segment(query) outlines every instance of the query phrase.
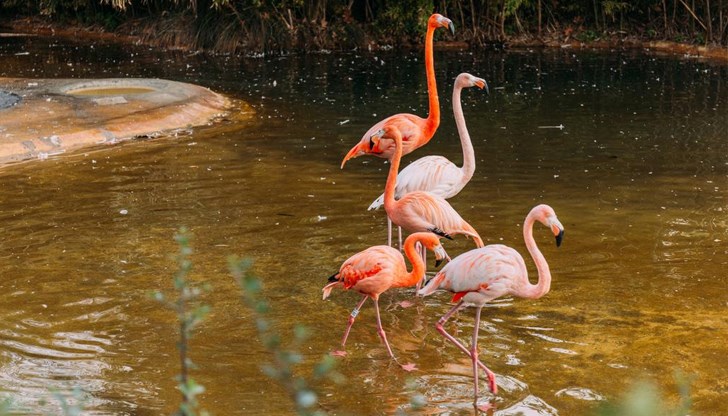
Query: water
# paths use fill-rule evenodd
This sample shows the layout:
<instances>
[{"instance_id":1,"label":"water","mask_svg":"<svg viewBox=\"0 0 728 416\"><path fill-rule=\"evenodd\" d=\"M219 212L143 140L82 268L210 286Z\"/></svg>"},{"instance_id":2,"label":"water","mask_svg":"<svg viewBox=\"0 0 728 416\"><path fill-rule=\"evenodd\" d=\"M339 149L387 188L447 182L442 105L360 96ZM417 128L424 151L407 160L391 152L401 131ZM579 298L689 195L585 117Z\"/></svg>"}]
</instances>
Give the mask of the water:
<instances>
[{"instance_id":1,"label":"water","mask_svg":"<svg viewBox=\"0 0 728 416\"><path fill-rule=\"evenodd\" d=\"M88 414L141 415L170 414L179 398L173 377L178 373L175 316L150 298L151 290L171 291L175 230L184 224L194 232L194 278L213 286L205 301L212 306L211 316L194 332L190 356L199 367L192 376L208 390L201 396L202 407L217 415L292 414L285 391L259 371L267 357L225 262L231 253L254 258L277 329L290 340L294 324L307 325L312 335L302 348L304 374L324 354L336 348L358 294L338 292L322 302L320 287L349 255L386 239L385 214L365 209L381 191L388 166L379 159L359 157L340 170L341 157L375 121L399 111L427 114L427 98L421 53L356 53L257 58L217 57L98 43L82 45L51 38L1 38L2 77L157 77L196 83L249 102L257 113L252 121L226 121L168 138L135 141L6 167L0 170L0 289L5 295L0 310L0 390L30 414L57 412L59 400L50 392L83 388ZM536 227L535 235L554 273L551 293L538 301L504 298L483 311L479 357L498 374L500 393L493 401L496 415L587 415L601 400L618 398L638 380L653 380L671 405L677 401L676 370L691 379L694 414L726 413L726 342L728 207L728 68L724 64L630 52L557 51L437 52L436 65L443 119L434 141L404 160L439 153L460 164L460 147L450 109L451 82L463 70L488 80L492 94L470 89L463 93L465 115L474 143L478 165L474 179L451 203L490 243L505 243L525 254L520 226L530 207L542 202L552 205L566 229L564 244L557 250L547 229ZM418 372L405 373L392 364L377 336L371 302L362 309L338 368L346 383L316 382L323 408L333 414L392 414L420 393L428 404L415 414L472 414L472 377L468 359L433 330L436 320L451 307L446 293L415 301L411 289L385 294L381 300L383 324L396 356L418 365ZM468 343L474 316L470 309L454 317L447 328ZM451 256L471 248L471 243L461 238L444 243ZM414 300L414 307L401 308L401 300Z\"/></svg>"}]
</instances>

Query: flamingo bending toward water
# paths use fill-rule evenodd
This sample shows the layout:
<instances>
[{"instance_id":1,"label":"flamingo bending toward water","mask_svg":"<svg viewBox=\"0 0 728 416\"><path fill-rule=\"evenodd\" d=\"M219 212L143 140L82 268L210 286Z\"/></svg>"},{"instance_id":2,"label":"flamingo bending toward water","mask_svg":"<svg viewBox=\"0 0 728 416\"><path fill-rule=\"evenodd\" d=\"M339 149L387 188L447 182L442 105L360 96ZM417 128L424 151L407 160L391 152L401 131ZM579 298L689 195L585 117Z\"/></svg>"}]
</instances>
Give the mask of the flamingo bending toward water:
<instances>
[{"instance_id":1,"label":"flamingo bending toward water","mask_svg":"<svg viewBox=\"0 0 728 416\"><path fill-rule=\"evenodd\" d=\"M478 366L482 369L488 377L490 390L496 395L497 387L494 373L485 366L478 358L477 344L481 310L486 303L501 296L510 295L523 298L534 299L540 298L550 290L551 276L549 266L533 238L533 225L537 220L550 229L556 237L556 245L560 247L564 230L554 211L550 206L542 204L533 208L526 217L523 227L523 234L527 249L536 265L538 273L538 281L535 285L530 283L523 257L515 250L504 245L497 244L471 250L457 257L450 262L431 280L419 291L417 295L426 296L441 288L456 293L452 300L458 303L439 319L435 327L442 335L471 357L473 366L475 404L477 408L478 390ZM451 316L465 305L472 305L476 307L475 319L471 350L467 348L444 329L444 325Z\"/></svg>"},{"instance_id":2,"label":"flamingo bending toward water","mask_svg":"<svg viewBox=\"0 0 728 416\"><path fill-rule=\"evenodd\" d=\"M363 295L361 299L350 315L347 326L341 344L342 350L333 352L334 355L342 356L346 354L343 350L350 331L357 315L367 298L372 298L375 306L378 333L384 343L391 358L399 364L392 352L381 323L378 301L380 295L390 288L412 286L419 282L426 270L426 266L415 248L417 243L434 252L436 257L436 266L444 259L449 259L437 236L431 233L422 232L410 235L405 241L404 248L405 254L412 265L412 272L407 272L405 260L399 250L383 245L371 247L352 256L343 263L338 272L329 278L330 283L323 288L323 300L327 298L335 286L341 286L345 289L355 290ZM400 366L407 371L415 370L414 364L406 364Z\"/></svg>"},{"instance_id":3,"label":"flamingo bending toward water","mask_svg":"<svg viewBox=\"0 0 728 416\"><path fill-rule=\"evenodd\" d=\"M394 152L393 144L385 143L378 143L370 146L372 136L386 124L392 123L399 128L403 136L403 153L407 154L424 145L432 138L440 123L440 116L439 101L434 70L433 45L434 31L438 28L447 26L454 35L454 26L451 20L439 14L432 14L428 20L425 44L425 61L429 102L429 113L426 119L407 113L396 114L378 122L365 133L359 143L348 152L342 161L341 166L342 170L348 160L364 154L371 154L383 158L390 159Z\"/></svg>"},{"instance_id":4,"label":"flamingo bending toward water","mask_svg":"<svg viewBox=\"0 0 728 416\"><path fill-rule=\"evenodd\" d=\"M387 213L392 222L409 232L417 232L428 231L450 239L456 234L462 234L473 238L477 247L483 247L483 242L476 230L460 216L450 204L443 198L428 192L420 191L410 192L398 200L395 199L395 191L397 180L397 175L403 151L401 132L394 125L387 125L376 134L383 140L393 140L395 144L395 153L391 161L384 194L384 206Z\"/></svg>"},{"instance_id":5,"label":"flamingo bending toward water","mask_svg":"<svg viewBox=\"0 0 728 416\"><path fill-rule=\"evenodd\" d=\"M463 88L477 87L488 91L487 83L482 79L467 73L462 73L457 76L454 84L452 98L453 112L461 143L463 154L463 166L459 167L444 157L433 155L420 158L410 164L398 173L395 191L395 198L398 199L409 192L418 191L427 191L446 199L457 195L471 179L475 170L475 156L473 146L466 125L463 113L461 99L461 92ZM384 194L382 194L369 206L368 210L379 209L384 203ZM391 246L392 230L392 221L388 217L388 245ZM400 227L399 232L399 244L402 244Z\"/></svg>"}]
</instances>

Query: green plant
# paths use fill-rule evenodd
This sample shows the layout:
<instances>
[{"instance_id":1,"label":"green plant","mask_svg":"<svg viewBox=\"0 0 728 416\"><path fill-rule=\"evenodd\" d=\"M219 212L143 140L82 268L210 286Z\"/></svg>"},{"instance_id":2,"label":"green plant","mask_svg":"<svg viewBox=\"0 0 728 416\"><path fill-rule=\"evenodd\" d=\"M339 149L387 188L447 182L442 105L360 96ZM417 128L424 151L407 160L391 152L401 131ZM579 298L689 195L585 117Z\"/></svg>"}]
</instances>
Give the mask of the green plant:
<instances>
[{"instance_id":1,"label":"green plant","mask_svg":"<svg viewBox=\"0 0 728 416\"><path fill-rule=\"evenodd\" d=\"M690 413L691 402L690 393L690 381L683 375L678 373L676 377L680 399L676 408L672 409L667 408L664 399L658 390L654 383L645 381L635 383L624 395L618 402L609 402L599 407L595 416L621 416L625 415L634 416L688 416Z\"/></svg>"},{"instance_id":2,"label":"green plant","mask_svg":"<svg viewBox=\"0 0 728 416\"><path fill-rule=\"evenodd\" d=\"M295 405L296 412L300 415L324 415L322 411L317 409L318 405L318 396L312 387L308 378L294 375L294 367L302 362L303 358L298 351L308 336L308 331L303 325L297 325L293 330L293 346L289 349L285 349L282 345L281 337L273 328L267 316L270 310L268 303L260 298L262 287L261 281L250 272L252 261L248 259L240 259L232 257L228 260L231 274L241 289L241 298L244 304L253 311L256 328L262 343L272 357L272 362L263 365L262 370L265 374L275 380L284 388ZM326 354L314 367L311 381L316 381L327 378L337 381L341 380L341 375L334 371L335 359Z\"/></svg>"},{"instance_id":3,"label":"green plant","mask_svg":"<svg viewBox=\"0 0 728 416\"><path fill-rule=\"evenodd\" d=\"M174 415L185 416L208 415L206 411L198 411L198 405L197 396L204 392L204 387L193 380L189 375L189 371L195 367L193 363L188 356L188 343L193 330L204 318L210 311L210 306L200 302L200 296L209 290L206 286L198 286L191 282L188 277L192 267L191 255L193 251L189 243L190 237L188 230L181 227L174 239L178 243L179 249L176 259L178 268L174 275L174 288L177 292L176 298L170 300L160 291L154 292L154 298L171 309L176 313L179 325L180 337L177 344L179 355L181 371L178 377L178 388L182 394L182 401Z\"/></svg>"}]
</instances>

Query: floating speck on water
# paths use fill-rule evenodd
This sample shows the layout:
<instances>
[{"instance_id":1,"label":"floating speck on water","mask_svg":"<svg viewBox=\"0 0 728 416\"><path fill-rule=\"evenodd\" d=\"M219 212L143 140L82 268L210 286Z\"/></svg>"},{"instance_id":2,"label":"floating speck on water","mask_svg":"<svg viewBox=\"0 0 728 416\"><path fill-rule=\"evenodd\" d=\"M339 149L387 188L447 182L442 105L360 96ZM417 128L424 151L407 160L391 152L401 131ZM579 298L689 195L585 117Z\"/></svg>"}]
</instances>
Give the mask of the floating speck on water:
<instances>
[{"instance_id":1,"label":"floating speck on water","mask_svg":"<svg viewBox=\"0 0 728 416\"><path fill-rule=\"evenodd\" d=\"M128 214L128 210L124 209L122 209L118 212L122 215L126 215Z\"/></svg>"},{"instance_id":2,"label":"floating speck on water","mask_svg":"<svg viewBox=\"0 0 728 416\"><path fill-rule=\"evenodd\" d=\"M317 219L319 222L326 220L327 218L326 216L319 215L318 214Z\"/></svg>"}]
</instances>

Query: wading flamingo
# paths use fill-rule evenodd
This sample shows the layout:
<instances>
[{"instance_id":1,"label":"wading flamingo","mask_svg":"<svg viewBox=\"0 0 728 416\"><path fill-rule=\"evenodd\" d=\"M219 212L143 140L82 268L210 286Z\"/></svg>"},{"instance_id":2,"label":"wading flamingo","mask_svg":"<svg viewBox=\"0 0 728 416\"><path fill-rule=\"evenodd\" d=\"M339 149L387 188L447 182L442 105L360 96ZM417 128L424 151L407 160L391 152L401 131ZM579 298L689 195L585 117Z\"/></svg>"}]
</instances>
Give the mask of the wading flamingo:
<instances>
[{"instance_id":1,"label":"wading flamingo","mask_svg":"<svg viewBox=\"0 0 728 416\"><path fill-rule=\"evenodd\" d=\"M478 366L485 372L489 380L489 386L494 395L498 392L494 373L487 368L478 358L477 344L481 310L486 303L501 296L508 295L531 299L540 298L550 290L551 276L549 266L533 238L533 225L536 220L551 229L556 238L556 245L560 247L564 229L551 206L541 204L533 208L526 217L523 227L523 234L527 249L531 255L538 271L538 281L535 285L530 283L523 257L512 248L498 244L471 250L457 257L450 262L431 280L419 291L417 295L426 296L441 288L455 293L452 301L458 303L439 319L436 325L437 331L471 357L473 365L475 406L477 407L478 391ZM472 305L476 307L475 319L471 350L467 348L444 329L444 325L451 316L465 305Z\"/></svg>"},{"instance_id":2,"label":"wading flamingo","mask_svg":"<svg viewBox=\"0 0 728 416\"><path fill-rule=\"evenodd\" d=\"M436 260L436 266L444 259L449 259L437 236L431 233L422 232L410 235L405 241L404 248L405 254L412 264L412 271L408 273L405 261L399 250L383 245L371 247L352 256L343 263L338 272L329 278L330 283L323 288L323 300L327 298L335 286L341 286L345 289L355 290L363 295L360 301L350 314L347 327L341 343L342 351L333 351L333 355L342 356L346 354L344 350L346 341L356 317L367 298L372 298L375 306L378 333L384 343L391 358L399 364L392 352L381 323L378 301L380 295L390 288L414 286L419 281L426 271L426 266L415 248L416 242L435 252ZM409 372L415 369L414 364L399 365L404 369Z\"/></svg>"},{"instance_id":3,"label":"wading flamingo","mask_svg":"<svg viewBox=\"0 0 728 416\"><path fill-rule=\"evenodd\" d=\"M383 140L393 140L395 144L395 153L391 161L384 194L384 206L388 216L394 223L410 233L428 231L450 239L456 234L462 234L473 238L477 247L483 247L483 242L476 230L462 218L446 200L429 192L419 191L411 192L403 196L399 200L395 200L395 191L398 171L402 155L402 135L396 127L391 125L386 125L383 129L376 133Z\"/></svg>"},{"instance_id":4,"label":"wading flamingo","mask_svg":"<svg viewBox=\"0 0 728 416\"><path fill-rule=\"evenodd\" d=\"M403 153L407 154L424 145L432 138L440 123L440 114L439 101L434 70L433 43L434 31L440 27L448 27L454 35L454 26L451 20L439 14L432 14L428 20L425 42L425 62L429 103L429 113L426 119L412 114L404 113L397 114L380 121L369 129L363 136L359 143L352 148L346 155L341 164L342 169L348 160L364 154L372 154L379 157L390 159L394 152L392 143L376 143L376 145L370 146L372 136L387 123L392 123L398 127L403 135Z\"/></svg>"},{"instance_id":5,"label":"wading flamingo","mask_svg":"<svg viewBox=\"0 0 728 416\"><path fill-rule=\"evenodd\" d=\"M477 87L488 91L487 83L482 79L467 73L462 73L457 76L454 84L452 98L453 112L460 138L463 155L463 166L459 167L444 157L433 155L420 158L410 164L398 173L395 191L395 198L398 199L409 192L418 191L427 191L446 199L457 195L471 179L475 170L475 156L473 146L466 126L461 103L461 92L463 88ZM384 203L384 194L382 194L369 206L368 210L379 209ZM388 217L388 245L391 246L392 232L392 222ZM399 245L402 246L401 229L398 227Z\"/></svg>"}]
</instances>

